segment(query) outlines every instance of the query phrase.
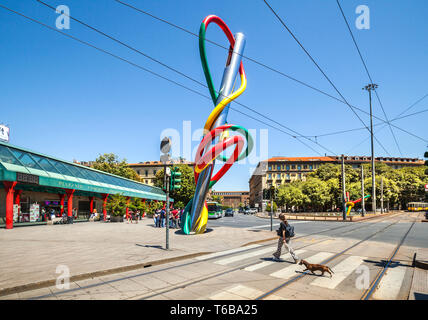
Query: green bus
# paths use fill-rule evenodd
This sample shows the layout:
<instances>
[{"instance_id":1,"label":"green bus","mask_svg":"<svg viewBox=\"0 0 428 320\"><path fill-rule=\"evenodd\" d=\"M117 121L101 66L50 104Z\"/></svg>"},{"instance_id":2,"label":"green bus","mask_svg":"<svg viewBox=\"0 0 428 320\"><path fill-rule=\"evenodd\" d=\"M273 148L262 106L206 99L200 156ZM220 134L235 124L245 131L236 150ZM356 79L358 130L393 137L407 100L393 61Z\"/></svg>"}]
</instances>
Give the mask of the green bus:
<instances>
[{"instance_id":1,"label":"green bus","mask_svg":"<svg viewBox=\"0 0 428 320\"><path fill-rule=\"evenodd\" d=\"M220 203L216 202L207 202L208 214L208 218L210 219L214 219L221 218L223 215L222 205Z\"/></svg>"}]
</instances>

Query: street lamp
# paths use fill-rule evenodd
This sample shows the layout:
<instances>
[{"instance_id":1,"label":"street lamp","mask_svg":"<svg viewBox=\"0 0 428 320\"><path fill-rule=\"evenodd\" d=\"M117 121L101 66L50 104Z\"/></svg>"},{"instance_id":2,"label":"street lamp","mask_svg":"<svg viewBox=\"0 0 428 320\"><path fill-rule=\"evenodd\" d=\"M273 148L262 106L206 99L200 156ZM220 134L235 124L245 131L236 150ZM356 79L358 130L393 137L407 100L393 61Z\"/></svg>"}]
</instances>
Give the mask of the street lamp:
<instances>
[{"instance_id":1,"label":"street lamp","mask_svg":"<svg viewBox=\"0 0 428 320\"><path fill-rule=\"evenodd\" d=\"M372 175L372 210L375 214L376 212L376 191L375 172L375 166L374 149L373 136L374 138L373 131L373 125L372 110L372 106L371 91L377 89L379 85L375 84L368 84L368 85L361 89L369 91L370 116L370 123L371 145L371 153Z\"/></svg>"}]
</instances>

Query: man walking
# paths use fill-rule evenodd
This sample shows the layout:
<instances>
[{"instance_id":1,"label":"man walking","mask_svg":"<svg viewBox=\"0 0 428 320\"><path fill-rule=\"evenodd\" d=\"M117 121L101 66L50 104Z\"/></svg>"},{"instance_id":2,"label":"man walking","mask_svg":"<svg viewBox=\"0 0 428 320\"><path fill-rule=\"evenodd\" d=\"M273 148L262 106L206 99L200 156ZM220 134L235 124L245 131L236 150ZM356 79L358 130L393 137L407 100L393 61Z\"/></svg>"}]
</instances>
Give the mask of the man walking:
<instances>
[{"instance_id":1,"label":"man walking","mask_svg":"<svg viewBox=\"0 0 428 320\"><path fill-rule=\"evenodd\" d=\"M290 226L287 221L284 214L281 213L279 216L280 221L280 227L277 232L279 236L278 243L277 251L273 254L274 258L273 257L274 261L281 261L280 257L281 253L281 251L283 244L286 249L291 255L294 260L294 263L297 263L299 260L299 258L295 253L293 249L290 245L290 238L295 235L293 234L289 234L289 228Z\"/></svg>"}]
</instances>

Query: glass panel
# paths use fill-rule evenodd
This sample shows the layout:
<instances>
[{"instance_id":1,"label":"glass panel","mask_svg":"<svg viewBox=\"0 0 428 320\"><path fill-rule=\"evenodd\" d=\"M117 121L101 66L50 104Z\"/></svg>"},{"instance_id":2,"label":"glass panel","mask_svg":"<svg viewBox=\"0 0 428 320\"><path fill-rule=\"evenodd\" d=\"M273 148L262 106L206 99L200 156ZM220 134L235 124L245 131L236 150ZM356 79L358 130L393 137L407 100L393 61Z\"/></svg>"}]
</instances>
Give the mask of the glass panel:
<instances>
[{"instance_id":1,"label":"glass panel","mask_svg":"<svg viewBox=\"0 0 428 320\"><path fill-rule=\"evenodd\" d=\"M0 159L3 163L4 162L17 165L22 165L15 158L12 153L11 153L7 147L0 145Z\"/></svg>"},{"instance_id":2,"label":"glass panel","mask_svg":"<svg viewBox=\"0 0 428 320\"><path fill-rule=\"evenodd\" d=\"M12 149L11 151L20 162L25 166L31 168L43 170L40 165L39 165L26 153L18 151L19 150Z\"/></svg>"},{"instance_id":3,"label":"glass panel","mask_svg":"<svg viewBox=\"0 0 428 320\"><path fill-rule=\"evenodd\" d=\"M49 172L58 173L58 170L45 158L43 158L39 156L32 154L33 159L35 159L35 160L44 170Z\"/></svg>"},{"instance_id":4,"label":"glass panel","mask_svg":"<svg viewBox=\"0 0 428 320\"><path fill-rule=\"evenodd\" d=\"M86 169L85 168L85 173L86 173L90 180L94 181L98 181L97 177L94 171Z\"/></svg>"},{"instance_id":5,"label":"glass panel","mask_svg":"<svg viewBox=\"0 0 428 320\"><path fill-rule=\"evenodd\" d=\"M63 175L73 176L73 174L60 162L51 159L50 161L60 173L65 174Z\"/></svg>"}]
</instances>

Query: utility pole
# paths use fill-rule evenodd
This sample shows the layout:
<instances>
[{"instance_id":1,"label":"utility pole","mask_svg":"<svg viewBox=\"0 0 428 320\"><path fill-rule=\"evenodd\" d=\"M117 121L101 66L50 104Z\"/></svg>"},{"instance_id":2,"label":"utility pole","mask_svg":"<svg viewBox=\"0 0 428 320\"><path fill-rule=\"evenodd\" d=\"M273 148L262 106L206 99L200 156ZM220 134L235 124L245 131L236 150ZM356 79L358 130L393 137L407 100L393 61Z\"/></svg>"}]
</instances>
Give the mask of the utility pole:
<instances>
[{"instance_id":1,"label":"utility pole","mask_svg":"<svg viewBox=\"0 0 428 320\"><path fill-rule=\"evenodd\" d=\"M362 199L362 217L366 216L365 215L365 204L364 183L364 171L362 163L361 165L361 183Z\"/></svg>"},{"instance_id":2,"label":"utility pole","mask_svg":"<svg viewBox=\"0 0 428 320\"><path fill-rule=\"evenodd\" d=\"M273 204L274 190L274 186L271 186L270 190L271 202L271 218L270 216L271 224L271 231L273 231Z\"/></svg>"},{"instance_id":3,"label":"utility pole","mask_svg":"<svg viewBox=\"0 0 428 320\"><path fill-rule=\"evenodd\" d=\"M383 190L383 177L381 177L381 214L385 213L384 212L384 205Z\"/></svg>"},{"instance_id":4,"label":"utility pole","mask_svg":"<svg viewBox=\"0 0 428 320\"><path fill-rule=\"evenodd\" d=\"M342 175L341 173L342 185L342 206L343 216L343 220L346 220L346 187L345 183L346 183L345 175L344 156L342 153L341 169Z\"/></svg>"},{"instance_id":5,"label":"utility pole","mask_svg":"<svg viewBox=\"0 0 428 320\"><path fill-rule=\"evenodd\" d=\"M166 250L169 250L169 219L170 207L169 209L170 203L169 195L170 189L170 175L171 175L170 171L171 169L165 165L164 175L165 177L164 182L165 180L166 186L166 227Z\"/></svg>"},{"instance_id":6,"label":"utility pole","mask_svg":"<svg viewBox=\"0 0 428 320\"><path fill-rule=\"evenodd\" d=\"M161 141L160 148L161 153L162 153L160 157L161 162L164 164L164 190L166 194L166 246L166 250L169 250L169 201L170 203L169 194L170 187L169 178L170 180L171 171L167 164L170 158L169 154L171 147L171 141L168 137L164 137Z\"/></svg>"},{"instance_id":7,"label":"utility pole","mask_svg":"<svg viewBox=\"0 0 428 320\"><path fill-rule=\"evenodd\" d=\"M373 131L373 123L372 110L372 106L371 91L376 89L379 86L376 84L369 84L363 88L363 90L367 90L369 93L370 115L370 122L371 144L371 153L372 175L372 195L371 193L372 201L372 210L375 214L376 212L376 191L375 170L375 164L374 149L373 136L374 138Z\"/></svg>"}]
</instances>

